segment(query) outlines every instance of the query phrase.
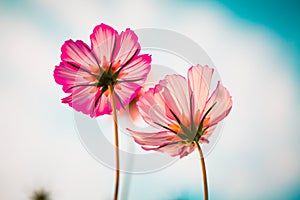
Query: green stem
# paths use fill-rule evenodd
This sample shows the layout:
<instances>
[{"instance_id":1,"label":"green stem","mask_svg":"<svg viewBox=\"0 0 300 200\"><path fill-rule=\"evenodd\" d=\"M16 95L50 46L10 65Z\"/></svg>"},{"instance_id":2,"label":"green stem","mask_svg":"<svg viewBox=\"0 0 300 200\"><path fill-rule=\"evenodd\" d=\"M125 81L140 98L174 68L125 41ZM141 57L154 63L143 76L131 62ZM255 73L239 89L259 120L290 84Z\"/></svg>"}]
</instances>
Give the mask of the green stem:
<instances>
[{"instance_id":1,"label":"green stem","mask_svg":"<svg viewBox=\"0 0 300 200\"><path fill-rule=\"evenodd\" d=\"M114 128L115 144L116 148L115 152L116 162L116 174L115 187L114 200L118 200L119 181L120 173L119 167L120 163L119 158L119 146L118 131L117 118L116 107L115 100L113 96L114 91L112 86L108 86L110 94L111 100L112 111L113 113Z\"/></svg>"},{"instance_id":2,"label":"green stem","mask_svg":"<svg viewBox=\"0 0 300 200\"><path fill-rule=\"evenodd\" d=\"M196 145L198 149L200 157L201 164L202 170L203 183L204 189L204 200L208 200L208 191L207 178L206 171L205 162L204 158L203 153L200 146L198 142L194 141L194 142Z\"/></svg>"}]
</instances>

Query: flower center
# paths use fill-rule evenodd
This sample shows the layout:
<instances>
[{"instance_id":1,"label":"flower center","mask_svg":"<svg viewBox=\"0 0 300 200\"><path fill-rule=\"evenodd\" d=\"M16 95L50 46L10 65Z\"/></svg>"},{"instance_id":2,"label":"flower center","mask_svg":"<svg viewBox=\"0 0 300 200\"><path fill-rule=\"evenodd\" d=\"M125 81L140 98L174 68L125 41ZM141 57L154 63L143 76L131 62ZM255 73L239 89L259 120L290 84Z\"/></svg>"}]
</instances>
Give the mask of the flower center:
<instances>
[{"instance_id":1,"label":"flower center","mask_svg":"<svg viewBox=\"0 0 300 200\"><path fill-rule=\"evenodd\" d=\"M198 142L202 135L206 134L206 132L209 127L208 124L209 126L210 117L208 117L209 112L210 112L215 105L217 103L214 103L204 114L198 126L195 123L191 114L190 124L188 125L183 124L176 114L169 108L170 113L171 113L178 124L171 124L167 125L170 127L165 127L157 123L158 125L171 131L178 135L181 139L186 140L191 143L195 141ZM183 120L185 119L183 115Z\"/></svg>"},{"instance_id":2,"label":"flower center","mask_svg":"<svg viewBox=\"0 0 300 200\"><path fill-rule=\"evenodd\" d=\"M110 85L112 86L116 84L117 82L118 72L116 72L114 73L111 67L110 67L108 71L104 71L101 76L99 76L98 80L97 87L106 87Z\"/></svg>"}]
</instances>

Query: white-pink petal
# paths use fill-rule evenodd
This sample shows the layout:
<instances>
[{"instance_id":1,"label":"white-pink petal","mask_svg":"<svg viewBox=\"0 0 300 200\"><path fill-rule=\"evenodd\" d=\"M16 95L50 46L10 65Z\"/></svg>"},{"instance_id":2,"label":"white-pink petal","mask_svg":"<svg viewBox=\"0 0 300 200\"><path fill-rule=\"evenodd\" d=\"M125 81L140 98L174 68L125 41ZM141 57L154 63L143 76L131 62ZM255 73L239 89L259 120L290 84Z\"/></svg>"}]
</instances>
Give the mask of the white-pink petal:
<instances>
[{"instance_id":1,"label":"white-pink petal","mask_svg":"<svg viewBox=\"0 0 300 200\"><path fill-rule=\"evenodd\" d=\"M96 58L91 52L90 48L83 42L79 40L75 41L75 42L72 40L68 40L62 45L61 50L62 51L61 58L63 62L71 63L78 67L83 69L92 73L98 73L99 69L98 62Z\"/></svg>"},{"instance_id":2,"label":"white-pink petal","mask_svg":"<svg viewBox=\"0 0 300 200\"><path fill-rule=\"evenodd\" d=\"M98 90L94 87L79 87L75 89L74 89L71 95L62 99L63 104L64 103L67 103L76 110L85 114L91 114L91 110L92 110L94 105L96 94Z\"/></svg>"},{"instance_id":3,"label":"white-pink petal","mask_svg":"<svg viewBox=\"0 0 300 200\"><path fill-rule=\"evenodd\" d=\"M163 97L168 109L171 109L180 120L183 124L187 125L189 123L190 115L190 105L189 94L188 85L186 79L182 76L178 75L174 74L176 75L167 75L164 80L160 81L159 84L163 88L162 93ZM174 119L175 121L175 119L172 115L172 119Z\"/></svg>"},{"instance_id":4,"label":"white-pink petal","mask_svg":"<svg viewBox=\"0 0 300 200\"><path fill-rule=\"evenodd\" d=\"M150 62L151 64L151 56L145 54L143 55L137 56L136 58L131 61L133 62L131 62L122 69L119 75L120 78L117 79L120 81L133 81L138 84L143 84L145 81L147 76L150 71L151 67Z\"/></svg>"},{"instance_id":5,"label":"white-pink petal","mask_svg":"<svg viewBox=\"0 0 300 200\"><path fill-rule=\"evenodd\" d=\"M152 148L157 148L161 146L163 146L178 140L178 137L173 133L169 131L163 131L151 133L144 132L134 131L130 129L127 129L137 143L145 147Z\"/></svg>"},{"instance_id":6,"label":"white-pink petal","mask_svg":"<svg viewBox=\"0 0 300 200\"><path fill-rule=\"evenodd\" d=\"M116 101L116 106L118 110L128 105L137 95L137 94L141 87L140 85L134 82L121 82L123 83L118 83L114 88L114 94Z\"/></svg>"},{"instance_id":7,"label":"white-pink petal","mask_svg":"<svg viewBox=\"0 0 300 200\"><path fill-rule=\"evenodd\" d=\"M167 113L167 109L168 109L166 105L162 95L161 94L161 89L160 85L156 85L156 87L150 89L141 97L137 103L137 106L140 113L145 121L150 125L162 129L160 128L163 128L156 124L159 123L159 124L167 127L171 124L177 123L173 119L169 117Z\"/></svg>"},{"instance_id":8,"label":"white-pink petal","mask_svg":"<svg viewBox=\"0 0 300 200\"><path fill-rule=\"evenodd\" d=\"M214 132L217 127L217 124L216 124L212 126L211 126L205 131L204 136L203 134L199 140L200 143L209 143L209 138L213 132Z\"/></svg>"},{"instance_id":9,"label":"white-pink petal","mask_svg":"<svg viewBox=\"0 0 300 200\"><path fill-rule=\"evenodd\" d=\"M77 86L81 85L85 85L92 84L94 83L96 79L91 75L87 72L77 68L70 64L61 61L60 65L56 66L54 71L54 75L55 81L59 84L63 85L63 90L68 93L73 91Z\"/></svg>"},{"instance_id":10,"label":"white-pink petal","mask_svg":"<svg viewBox=\"0 0 300 200\"><path fill-rule=\"evenodd\" d=\"M210 68L206 65L207 66L202 66L198 64L199 65L193 66L188 70L188 81L190 92L192 95L192 109L194 120L195 122L199 122L199 118L205 107L206 102L209 94L211 80L214 70L215 69Z\"/></svg>"},{"instance_id":11,"label":"white-pink petal","mask_svg":"<svg viewBox=\"0 0 300 200\"><path fill-rule=\"evenodd\" d=\"M222 85L220 81L219 80L217 87L213 92L211 96L207 101L204 113L206 113L206 111L214 105L214 106L207 116L206 118L209 119L207 126L211 126L216 124L223 119L228 115L232 107L232 99L228 90Z\"/></svg>"},{"instance_id":12,"label":"white-pink petal","mask_svg":"<svg viewBox=\"0 0 300 200\"><path fill-rule=\"evenodd\" d=\"M118 33L116 30L109 26L102 23L94 28L93 32L90 37L92 49L94 53L97 57L100 63L100 66L104 69L108 68L110 65L112 61L114 52L116 51L116 45L118 37Z\"/></svg>"},{"instance_id":13,"label":"white-pink petal","mask_svg":"<svg viewBox=\"0 0 300 200\"><path fill-rule=\"evenodd\" d=\"M116 45L116 50L114 54L113 61L112 60L113 65L118 65L122 66L126 63L128 63L136 56L137 56L140 50L140 46L138 42L138 38L136 34L131 30L128 28L119 35Z\"/></svg>"}]
</instances>

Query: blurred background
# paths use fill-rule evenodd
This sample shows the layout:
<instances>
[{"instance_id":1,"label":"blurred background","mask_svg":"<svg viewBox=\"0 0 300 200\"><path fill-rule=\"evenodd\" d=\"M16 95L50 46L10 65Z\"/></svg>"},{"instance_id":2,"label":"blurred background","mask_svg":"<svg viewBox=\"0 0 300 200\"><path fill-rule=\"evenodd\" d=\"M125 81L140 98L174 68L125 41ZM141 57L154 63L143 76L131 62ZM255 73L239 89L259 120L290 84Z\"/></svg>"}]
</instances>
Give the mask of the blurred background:
<instances>
[{"instance_id":1,"label":"blurred background","mask_svg":"<svg viewBox=\"0 0 300 200\"><path fill-rule=\"evenodd\" d=\"M299 126L300 72L300 4L298 0L276 1L240 1L236 0L204 1L157 0L147 1L105 1L89 0L85 1L23 0L0 0L0 58L1 62L0 75L1 98L0 155L0 200L28 200L33 192L42 188L51 194L53 200L111 199L113 193L114 171L97 162L83 147L75 130L73 109L59 102L65 95L54 81L53 74L54 67L60 62L60 48L64 41L70 39L80 39L89 44L89 37L95 25L105 22L120 31L128 27L132 29L155 28L172 30L191 38L205 50L216 66L224 84L230 91L233 97L233 109L226 120L220 141L206 159L210 196L212 200L277 200L282 199L295 200L300 199L300 130ZM194 153L189 156L160 171L141 175L133 175L123 174L123 178L130 179L130 185L122 182L120 187L127 186L126 190L121 191L121 198L132 200L193 200L202 198L202 183L198 155Z\"/></svg>"}]
</instances>

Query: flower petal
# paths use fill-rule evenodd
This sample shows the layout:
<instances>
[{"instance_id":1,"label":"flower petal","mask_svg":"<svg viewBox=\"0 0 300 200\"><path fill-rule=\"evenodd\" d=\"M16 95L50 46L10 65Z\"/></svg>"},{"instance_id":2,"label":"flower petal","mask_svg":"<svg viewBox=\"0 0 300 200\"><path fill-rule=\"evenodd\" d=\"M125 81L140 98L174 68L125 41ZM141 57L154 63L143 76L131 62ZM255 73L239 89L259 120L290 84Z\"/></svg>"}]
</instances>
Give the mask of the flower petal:
<instances>
[{"instance_id":1,"label":"flower petal","mask_svg":"<svg viewBox=\"0 0 300 200\"><path fill-rule=\"evenodd\" d=\"M162 94L168 109L171 109L173 112L179 119L184 125L188 125L190 120L189 121L190 112L189 93L188 86L187 82L185 78L179 75L167 75L164 80L160 81L159 85L164 88ZM170 118L175 120L174 116L171 115Z\"/></svg>"},{"instance_id":2,"label":"flower petal","mask_svg":"<svg viewBox=\"0 0 300 200\"><path fill-rule=\"evenodd\" d=\"M138 56L134 59L127 65L121 70L118 80L123 81L133 81L138 84L142 84L145 82L146 78L150 71L151 67L150 62L151 64L151 56L150 56L146 54Z\"/></svg>"},{"instance_id":3,"label":"flower petal","mask_svg":"<svg viewBox=\"0 0 300 200\"><path fill-rule=\"evenodd\" d=\"M204 113L214 105L214 106L210 112L208 114L206 118L208 121L207 127L213 126L226 117L229 113L232 107L232 99L229 93L229 92L219 81L217 87L214 91L211 96L208 100L205 107L205 111Z\"/></svg>"},{"instance_id":4,"label":"flower petal","mask_svg":"<svg viewBox=\"0 0 300 200\"><path fill-rule=\"evenodd\" d=\"M182 158L188 155L194 151L195 149L195 145L193 144L188 144L190 145L186 145L182 147L181 146L180 158Z\"/></svg>"},{"instance_id":5,"label":"flower petal","mask_svg":"<svg viewBox=\"0 0 300 200\"><path fill-rule=\"evenodd\" d=\"M99 74L99 67L98 62L96 58L88 46L83 42L79 40L78 40L74 42L73 40L68 40L62 45L61 50L62 51L61 58L62 61L68 63L72 64L78 68L82 68L82 69L91 73L98 74Z\"/></svg>"},{"instance_id":6,"label":"flower petal","mask_svg":"<svg viewBox=\"0 0 300 200\"><path fill-rule=\"evenodd\" d=\"M169 144L156 149L158 151L162 152L167 153L171 156L175 157L176 156L180 156L180 158L182 158L188 155L193 152L195 148L193 144L182 145L182 144L175 143L171 143Z\"/></svg>"},{"instance_id":7,"label":"flower petal","mask_svg":"<svg viewBox=\"0 0 300 200\"><path fill-rule=\"evenodd\" d=\"M121 32L121 33L118 38L116 45L116 51L114 55L113 62L112 62L114 67L115 65L119 66L124 66L124 65L129 63L140 51L140 45L138 42L138 38L136 34L131 30L128 27L125 31Z\"/></svg>"},{"instance_id":8,"label":"flower petal","mask_svg":"<svg viewBox=\"0 0 300 200\"><path fill-rule=\"evenodd\" d=\"M209 143L209 138L211 135L215 130L217 126L216 124L212 126L211 126L205 131L204 136L203 134L199 140L199 143Z\"/></svg>"},{"instance_id":9,"label":"flower petal","mask_svg":"<svg viewBox=\"0 0 300 200\"><path fill-rule=\"evenodd\" d=\"M121 110L121 109L129 104L131 100L135 98L139 91L141 87L140 85L133 83L120 83L114 86L114 94L113 94L117 110ZM111 97L108 90L106 90L102 96L100 91L95 97L95 99L97 99L94 103L94 111L91 111L91 117L94 117L106 114L111 114L112 110L111 103Z\"/></svg>"},{"instance_id":10,"label":"flower petal","mask_svg":"<svg viewBox=\"0 0 300 200\"><path fill-rule=\"evenodd\" d=\"M85 114L89 114L92 116L91 112L92 113L96 95L99 91L98 92L98 88L89 86L90 87L79 87L73 90L72 94L62 99L62 103L67 103L77 111L81 112Z\"/></svg>"},{"instance_id":11,"label":"flower petal","mask_svg":"<svg viewBox=\"0 0 300 200\"><path fill-rule=\"evenodd\" d=\"M111 114L112 110L111 103L111 97L108 90L107 90L102 94L101 90L99 90L99 94L98 92L96 96L95 94L95 101L93 103L94 110L91 110L91 117L95 117L106 114ZM115 100L116 101L117 101L116 97Z\"/></svg>"},{"instance_id":12,"label":"flower petal","mask_svg":"<svg viewBox=\"0 0 300 200\"><path fill-rule=\"evenodd\" d=\"M171 143L175 141L175 139L178 140L178 137L173 133L169 131L162 131L153 133L141 132L135 131L128 129L127 129L130 133L136 142L141 145L141 146L147 148L149 151L152 147L152 149L155 149L161 146Z\"/></svg>"},{"instance_id":13,"label":"flower petal","mask_svg":"<svg viewBox=\"0 0 300 200\"><path fill-rule=\"evenodd\" d=\"M56 66L54 72L54 76L55 80L58 84L63 85L63 91L68 93L73 91L77 86L82 85L86 85L93 84L96 80L96 79L92 74L87 71L83 70L83 68L79 68L75 65L66 63L67 62L61 62L60 65Z\"/></svg>"},{"instance_id":14,"label":"flower petal","mask_svg":"<svg viewBox=\"0 0 300 200\"><path fill-rule=\"evenodd\" d=\"M138 143L145 150L152 150L167 153L172 156L176 156L180 155L180 159L181 158L189 154L194 151L195 148L193 144L181 144L177 143L181 140L175 133L168 131L164 131L152 133L140 132L127 129L130 133L134 139L136 143Z\"/></svg>"},{"instance_id":15,"label":"flower petal","mask_svg":"<svg viewBox=\"0 0 300 200\"><path fill-rule=\"evenodd\" d=\"M145 92L144 87L141 87L137 93L136 97L134 97L134 99L130 101L128 108L128 113L131 120L131 121L136 122L137 122L138 118L141 117L142 117L138 109L136 104L140 96L142 96Z\"/></svg>"},{"instance_id":16,"label":"flower petal","mask_svg":"<svg viewBox=\"0 0 300 200\"><path fill-rule=\"evenodd\" d=\"M190 92L193 96L192 101L193 106L192 107L194 122L199 122L199 118L203 111L207 100L210 88L211 79L213 74L214 69L210 68L206 65L207 66L202 66L199 64L195 66L192 66L188 71L188 81Z\"/></svg>"},{"instance_id":17,"label":"flower petal","mask_svg":"<svg viewBox=\"0 0 300 200\"><path fill-rule=\"evenodd\" d=\"M93 32L90 37L91 41L92 49L95 54L100 61L100 65L104 70L109 67L112 62L113 56L116 49L116 44L118 36L118 34L116 30L115 30L111 27L102 23L94 28Z\"/></svg>"},{"instance_id":18,"label":"flower petal","mask_svg":"<svg viewBox=\"0 0 300 200\"><path fill-rule=\"evenodd\" d=\"M137 105L139 111L144 120L150 125L157 128L162 129L162 126L168 127L171 123L172 124L176 123L176 121L170 118L167 112L168 110L167 106L161 93L163 89L158 83L154 88L150 88L144 95L139 98L139 100L136 105Z\"/></svg>"},{"instance_id":19,"label":"flower petal","mask_svg":"<svg viewBox=\"0 0 300 200\"><path fill-rule=\"evenodd\" d=\"M122 83L118 83L114 88L114 94L116 101L116 108L119 110L123 107L127 106L137 95L141 87L140 85L133 82L124 82Z\"/></svg>"}]
</instances>

